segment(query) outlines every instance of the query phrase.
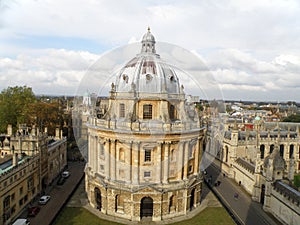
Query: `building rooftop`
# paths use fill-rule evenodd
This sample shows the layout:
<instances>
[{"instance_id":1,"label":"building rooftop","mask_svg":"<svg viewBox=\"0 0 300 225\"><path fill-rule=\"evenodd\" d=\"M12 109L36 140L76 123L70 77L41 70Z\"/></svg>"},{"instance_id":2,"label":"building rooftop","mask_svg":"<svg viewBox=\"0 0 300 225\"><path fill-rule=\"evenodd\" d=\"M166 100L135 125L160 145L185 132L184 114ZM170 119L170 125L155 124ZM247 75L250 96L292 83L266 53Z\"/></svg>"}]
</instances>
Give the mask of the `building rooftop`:
<instances>
[{"instance_id":1,"label":"building rooftop","mask_svg":"<svg viewBox=\"0 0 300 225\"><path fill-rule=\"evenodd\" d=\"M7 156L9 157L4 157L7 159L0 162L0 175L1 175L6 172L10 171L14 166L13 165L13 161L12 156ZM20 159L18 161L18 165L24 162L29 158L32 158L29 156L25 155Z\"/></svg>"}]
</instances>

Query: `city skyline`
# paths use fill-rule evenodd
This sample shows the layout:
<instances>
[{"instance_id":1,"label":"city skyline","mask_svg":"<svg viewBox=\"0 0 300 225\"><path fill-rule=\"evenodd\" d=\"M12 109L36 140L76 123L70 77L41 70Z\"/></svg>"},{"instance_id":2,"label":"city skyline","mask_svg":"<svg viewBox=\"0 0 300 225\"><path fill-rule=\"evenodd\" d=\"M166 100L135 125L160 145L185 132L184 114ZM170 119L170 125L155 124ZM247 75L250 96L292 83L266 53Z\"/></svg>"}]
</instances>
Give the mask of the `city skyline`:
<instances>
[{"instance_id":1,"label":"city skyline","mask_svg":"<svg viewBox=\"0 0 300 225\"><path fill-rule=\"evenodd\" d=\"M179 1L166 1L150 3L135 1L118 2L114 1L70 1L48 2L30 1L22 2L1 0L0 5L0 91L10 86L19 86L26 85L32 87L35 94L66 95L75 95L78 87L87 70L94 65L100 57L112 49L139 41L149 25L157 41L165 42L180 46L194 53L207 67L222 91L224 100L285 101L295 101L300 102L300 82L297 76L300 71L300 24L299 20L300 6L297 1L286 1L282 0L272 1L251 1L251 3L236 0L223 2L215 1L188 1L183 4ZM199 93L199 98L205 98Z\"/></svg>"}]
</instances>

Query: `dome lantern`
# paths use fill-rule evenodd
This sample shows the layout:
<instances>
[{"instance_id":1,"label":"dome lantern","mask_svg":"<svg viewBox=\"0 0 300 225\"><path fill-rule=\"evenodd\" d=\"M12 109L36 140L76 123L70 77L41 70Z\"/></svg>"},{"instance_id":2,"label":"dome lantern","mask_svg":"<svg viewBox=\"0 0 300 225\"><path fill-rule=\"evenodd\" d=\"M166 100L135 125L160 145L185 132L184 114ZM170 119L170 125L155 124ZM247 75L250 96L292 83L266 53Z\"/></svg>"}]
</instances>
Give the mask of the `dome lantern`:
<instances>
[{"instance_id":1,"label":"dome lantern","mask_svg":"<svg viewBox=\"0 0 300 225\"><path fill-rule=\"evenodd\" d=\"M153 35L152 35L150 31L150 27L148 27L148 32L145 34L144 35L142 39L142 48L141 53L156 53L155 46L155 39Z\"/></svg>"}]
</instances>

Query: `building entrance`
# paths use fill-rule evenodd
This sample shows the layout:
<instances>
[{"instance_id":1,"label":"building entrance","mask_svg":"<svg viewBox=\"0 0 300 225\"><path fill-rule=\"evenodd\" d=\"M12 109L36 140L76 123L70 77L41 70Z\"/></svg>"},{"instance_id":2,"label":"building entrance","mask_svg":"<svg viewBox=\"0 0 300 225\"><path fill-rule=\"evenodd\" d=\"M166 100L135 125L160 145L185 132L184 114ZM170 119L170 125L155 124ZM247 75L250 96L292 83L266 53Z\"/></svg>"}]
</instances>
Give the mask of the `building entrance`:
<instances>
[{"instance_id":1,"label":"building entrance","mask_svg":"<svg viewBox=\"0 0 300 225\"><path fill-rule=\"evenodd\" d=\"M153 199L149 197L144 197L143 199L142 197L140 208L140 214L141 218L146 217L152 217L153 215Z\"/></svg>"}]
</instances>

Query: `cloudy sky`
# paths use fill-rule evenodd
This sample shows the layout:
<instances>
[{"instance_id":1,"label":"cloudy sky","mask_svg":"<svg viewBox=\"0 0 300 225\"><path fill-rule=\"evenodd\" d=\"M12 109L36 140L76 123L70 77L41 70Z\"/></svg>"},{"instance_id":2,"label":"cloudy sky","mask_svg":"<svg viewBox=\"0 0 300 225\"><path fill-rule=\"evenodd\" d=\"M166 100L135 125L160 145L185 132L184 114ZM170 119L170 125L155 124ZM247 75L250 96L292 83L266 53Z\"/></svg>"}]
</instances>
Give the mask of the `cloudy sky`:
<instances>
[{"instance_id":1,"label":"cloudy sky","mask_svg":"<svg viewBox=\"0 0 300 225\"><path fill-rule=\"evenodd\" d=\"M157 41L165 42L180 46L192 52L208 67L213 77L222 91L224 99L245 100L300 101L300 0L209 0L179 1L173 0L147 1L131 0L125 1L109 0L62 0L58 1L48 0L0 0L0 91L10 86L21 85L31 86L36 94L46 94L73 95L77 93L77 88L87 71L100 57L113 49L139 41L149 25ZM201 77L196 79L201 82Z\"/></svg>"}]
</instances>

